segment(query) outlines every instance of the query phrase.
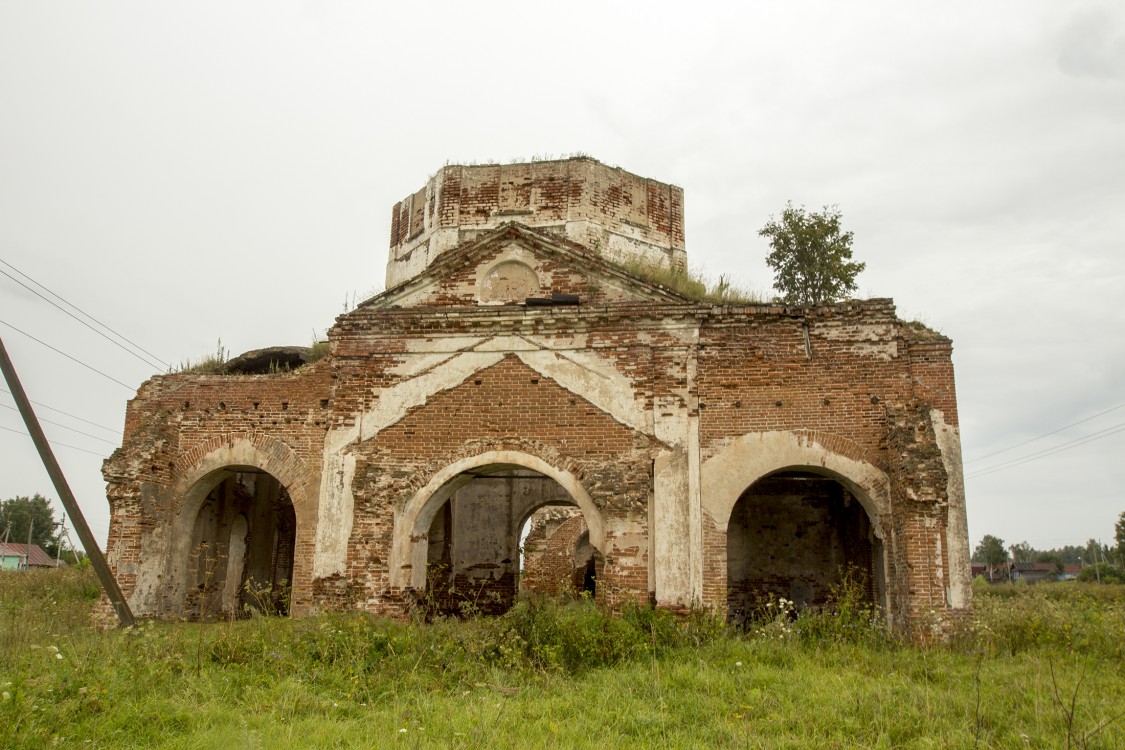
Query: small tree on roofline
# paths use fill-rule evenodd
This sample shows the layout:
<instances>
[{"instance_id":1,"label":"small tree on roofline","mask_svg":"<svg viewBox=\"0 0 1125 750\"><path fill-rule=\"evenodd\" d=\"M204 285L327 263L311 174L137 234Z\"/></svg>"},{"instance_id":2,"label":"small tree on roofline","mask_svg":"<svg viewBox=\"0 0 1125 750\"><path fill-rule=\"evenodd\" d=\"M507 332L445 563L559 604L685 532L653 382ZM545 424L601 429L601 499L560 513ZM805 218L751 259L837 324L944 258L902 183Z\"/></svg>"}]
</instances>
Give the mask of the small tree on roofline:
<instances>
[{"instance_id":1,"label":"small tree on roofline","mask_svg":"<svg viewBox=\"0 0 1125 750\"><path fill-rule=\"evenodd\" d=\"M760 236L769 238L772 251L767 258L767 263L775 272L774 286L782 295L784 301L791 304L814 305L835 301L857 290L855 279L865 268L865 263L851 261L853 232L842 232L840 222L842 215L837 206L825 206L821 212L807 213L803 206L798 208L788 202L779 219L772 217L759 232Z\"/></svg>"}]
</instances>

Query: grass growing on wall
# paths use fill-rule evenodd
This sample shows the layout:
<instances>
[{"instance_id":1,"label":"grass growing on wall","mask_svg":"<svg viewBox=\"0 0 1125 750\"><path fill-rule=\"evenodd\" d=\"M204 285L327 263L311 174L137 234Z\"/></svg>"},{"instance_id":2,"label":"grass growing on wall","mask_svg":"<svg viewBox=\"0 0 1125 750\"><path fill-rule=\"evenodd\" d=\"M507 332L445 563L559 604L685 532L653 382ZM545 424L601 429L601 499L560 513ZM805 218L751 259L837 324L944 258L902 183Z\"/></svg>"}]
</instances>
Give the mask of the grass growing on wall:
<instances>
[{"instance_id":1,"label":"grass growing on wall","mask_svg":"<svg viewBox=\"0 0 1125 750\"><path fill-rule=\"evenodd\" d=\"M678 269L634 260L620 264L624 270L631 274L668 289L696 302L709 302L719 304L757 304L765 302L764 296L753 290L733 285L722 275L717 282L709 283L701 271L693 269Z\"/></svg>"},{"instance_id":2,"label":"grass growing on wall","mask_svg":"<svg viewBox=\"0 0 1125 750\"><path fill-rule=\"evenodd\" d=\"M779 616L767 606L745 633L700 613L683 621L642 607L611 617L587 601L526 600L504 617L422 623L386 621L354 613L299 619L256 618L230 623L147 623L129 631L96 631L87 622L98 590L90 571L66 570L0 574L0 747L355 747L514 748L541 747L1012 748L1125 747L1125 658L1125 587L1036 586L1017 593L980 592L976 611L946 645L926 647L904 645L868 623L864 611Z\"/></svg>"},{"instance_id":3,"label":"grass growing on wall","mask_svg":"<svg viewBox=\"0 0 1125 750\"><path fill-rule=\"evenodd\" d=\"M229 353L222 344L220 339L217 344L216 351L212 354L204 356L197 360L183 360L175 371L178 374L217 374L221 373L229 357Z\"/></svg>"}]
</instances>

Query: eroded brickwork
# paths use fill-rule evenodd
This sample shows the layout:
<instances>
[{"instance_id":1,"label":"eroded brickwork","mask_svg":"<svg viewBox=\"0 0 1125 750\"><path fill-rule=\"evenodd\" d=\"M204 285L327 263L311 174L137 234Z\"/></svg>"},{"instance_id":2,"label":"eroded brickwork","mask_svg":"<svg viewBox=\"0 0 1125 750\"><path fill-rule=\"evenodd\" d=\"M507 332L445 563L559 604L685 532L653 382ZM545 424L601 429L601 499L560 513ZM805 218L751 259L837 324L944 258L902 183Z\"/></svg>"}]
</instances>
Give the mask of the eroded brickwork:
<instances>
[{"instance_id":1,"label":"eroded brickwork","mask_svg":"<svg viewBox=\"0 0 1125 750\"><path fill-rule=\"evenodd\" d=\"M413 276L447 250L474 239L503 222L513 221L545 230L578 243L616 262L635 260L660 266L685 268L683 192L680 188L626 172L587 158L513 165L445 166L422 189L396 204L392 212L390 257L386 282L389 288Z\"/></svg>"},{"instance_id":2,"label":"eroded brickwork","mask_svg":"<svg viewBox=\"0 0 1125 750\"><path fill-rule=\"evenodd\" d=\"M339 318L329 333L330 355L293 373L250 375L168 375L146 382L127 409L125 443L104 466L112 512L109 555L134 609L146 615L188 616L195 587L187 573L192 533L209 494L236 471L265 472L285 489L294 511L292 612L353 608L400 615L444 582L464 591L475 585L505 607L517 593L517 529L543 498L568 499L581 520L550 535L558 544L537 551L524 580L575 581L574 533L588 535L598 600L614 607L626 598L678 609L698 604L726 609L736 588L779 594L809 588L809 603L821 602L843 560L870 572L871 594L904 627L931 611L967 607L967 545L950 340L898 319L891 299L854 301L808 309L773 304L722 306L692 302L621 269L599 241L610 234L682 251L682 195L677 189L582 160L507 167L447 169L396 209L391 262L398 285ZM782 472L807 472L828 488L808 496L784 492L756 502L787 523L748 522L747 489ZM745 566L767 542L789 562L756 579ZM241 541L238 534L221 525L214 532Z\"/></svg>"},{"instance_id":3,"label":"eroded brickwork","mask_svg":"<svg viewBox=\"0 0 1125 750\"><path fill-rule=\"evenodd\" d=\"M589 543L589 531L580 510L573 508L547 507L532 516L529 531L523 545L524 563L521 580L521 589L543 595L567 595L596 594L596 566L595 551Z\"/></svg>"}]
</instances>

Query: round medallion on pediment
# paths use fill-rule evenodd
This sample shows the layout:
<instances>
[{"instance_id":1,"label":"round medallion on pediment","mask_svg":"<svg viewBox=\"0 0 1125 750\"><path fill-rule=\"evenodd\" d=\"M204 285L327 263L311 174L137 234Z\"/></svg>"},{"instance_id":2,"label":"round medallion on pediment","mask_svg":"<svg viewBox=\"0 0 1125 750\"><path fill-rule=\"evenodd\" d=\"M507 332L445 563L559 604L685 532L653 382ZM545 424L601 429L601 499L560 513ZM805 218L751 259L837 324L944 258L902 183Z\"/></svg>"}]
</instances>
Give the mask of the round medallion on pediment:
<instances>
[{"instance_id":1,"label":"round medallion on pediment","mask_svg":"<svg viewBox=\"0 0 1125 750\"><path fill-rule=\"evenodd\" d=\"M483 279L480 294L481 302L510 303L523 302L526 298L537 295L540 291L540 284L538 276L532 268L519 261L509 260L498 264L487 272Z\"/></svg>"}]
</instances>

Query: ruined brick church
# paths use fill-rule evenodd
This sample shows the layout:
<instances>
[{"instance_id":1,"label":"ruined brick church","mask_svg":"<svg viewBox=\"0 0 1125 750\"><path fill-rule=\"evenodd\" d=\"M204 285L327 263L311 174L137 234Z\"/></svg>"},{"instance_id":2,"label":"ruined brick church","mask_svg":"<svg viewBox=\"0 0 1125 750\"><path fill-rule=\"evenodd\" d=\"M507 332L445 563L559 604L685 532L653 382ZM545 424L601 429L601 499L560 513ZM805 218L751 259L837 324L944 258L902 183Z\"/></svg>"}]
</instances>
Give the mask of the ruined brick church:
<instances>
[{"instance_id":1,"label":"ruined brick church","mask_svg":"<svg viewBox=\"0 0 1125 750\"><path fill-rule=\"evenodd\" d=\"M163 374L144 383L127 407L124 443L103 466L112 513L107 556L136 615L167 618L232 616L253 606L295 614L350 609L398 616L417 606L502 612L524 590L587 592L611 608L629 599L678 610L700 606L726 611L736 621L772 594L816 606L847 573L901 627L969 606L969 553L950 340L898 317L891 299L851 301L817 307L694 301L647 279L637 268L685 268L682 189L583 158L558 161L498 166L448 166L394 207L385 291L337 318L321 359L300 348L265 350L232 360L220 374Z\"/></svg>"}]
</instances>

